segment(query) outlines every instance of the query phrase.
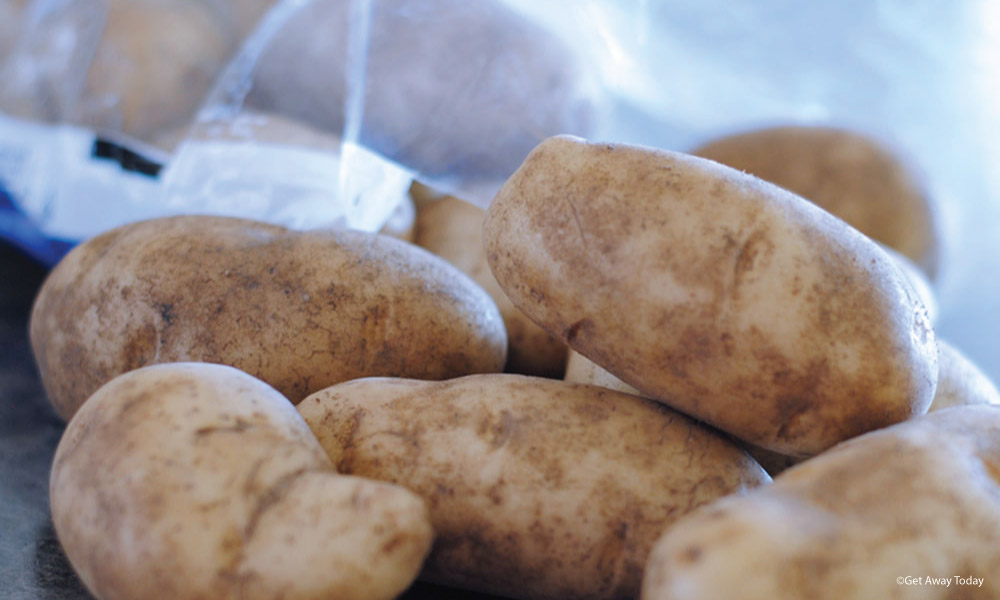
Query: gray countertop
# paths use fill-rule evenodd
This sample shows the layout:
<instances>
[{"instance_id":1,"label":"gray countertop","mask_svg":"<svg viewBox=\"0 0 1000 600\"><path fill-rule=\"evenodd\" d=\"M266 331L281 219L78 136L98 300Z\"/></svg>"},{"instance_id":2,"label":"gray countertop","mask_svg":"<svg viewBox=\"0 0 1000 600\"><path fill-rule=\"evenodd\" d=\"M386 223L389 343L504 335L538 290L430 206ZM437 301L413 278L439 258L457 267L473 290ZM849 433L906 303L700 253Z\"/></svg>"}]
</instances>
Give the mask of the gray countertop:
<instances>
[{"instance_id":1,"label":"gray countertop","mask_svg":"<svg viewBox=\"0 0 1000 600\"><path fill-rule=\"evenodd\" d=\"M34 294L44 277L45 269L6 246L0 245L0 331L0 505L4 506L0 514L0 597L12 600L34 600L49 599L70 600L91 598L70 568L56 540L49 515L48 492L49 467L64 425L55 415L45 397L31 354L27 336L27 323Z\"/></svg>"}]
</instances>

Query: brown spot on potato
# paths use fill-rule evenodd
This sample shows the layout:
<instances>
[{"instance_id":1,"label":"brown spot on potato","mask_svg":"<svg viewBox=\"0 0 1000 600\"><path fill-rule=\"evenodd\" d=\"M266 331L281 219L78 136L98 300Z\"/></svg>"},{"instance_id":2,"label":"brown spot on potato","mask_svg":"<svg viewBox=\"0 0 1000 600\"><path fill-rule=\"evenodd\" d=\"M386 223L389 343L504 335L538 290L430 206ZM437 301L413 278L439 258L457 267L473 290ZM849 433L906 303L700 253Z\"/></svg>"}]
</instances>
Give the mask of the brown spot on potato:
<instances>
[{"instance_id":1,"label":"brown spot on potato","mask_svg":"<svg viewBox=\"0 0 1000 600\"><path fill-rule=\"evenodd\" d=\"M703 550L700 546L692 545L684 549L679 557L679 561L682 565L687 564L692 564L698 562L703 554Z\"/></svg>"},{"instance_id":2,"label":"brown spot on potato","mask_svg":"<svg viewBox=\"0 0 1000 600\"><path fill-rule=\"evenodd\" d=\"M581 319L570 326L565 332L563 337L571 344L576 341L582 329L585 333L589 334L593 328L593 321L589 319Z\"/></svg>"}]
</instances>

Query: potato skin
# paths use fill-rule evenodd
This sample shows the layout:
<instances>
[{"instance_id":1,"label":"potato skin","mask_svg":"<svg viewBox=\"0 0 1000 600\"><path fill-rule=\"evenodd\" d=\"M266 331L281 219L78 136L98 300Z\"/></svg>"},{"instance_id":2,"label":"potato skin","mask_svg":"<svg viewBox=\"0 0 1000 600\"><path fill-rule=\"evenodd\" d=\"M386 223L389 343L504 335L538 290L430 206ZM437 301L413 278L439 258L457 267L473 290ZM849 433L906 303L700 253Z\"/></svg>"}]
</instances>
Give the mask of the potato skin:
<instances>
[{"instance_id":1,"label":"potato skin","mask_svg":"<svg viewBox=\"0 0 1000 600\"><path fill-rule=\"evenodd\" d=\"M728 439L657 403L604 389L512 374L472 375L442 383L380 378L347 382L312 395L297 407L340 471L399 483L426 499L438 538L421 577L451 586L518 598L635 598L650 544L668 524L702 503L770 481L761 468Z\"/></svg>"},{"instance_id":2,"label":"potato skin","mask_svg":"<svg viewBox=\"0 0 1000 600\"><path fill-rule=\"evenodd\" d=\"M327 598L390 599L402 592L416 576L431 545L432 535L424 502L406 490L387 484L337 474L305 423L286 399L262 382L227 366L191 363L149 366L120 376L98 390L69 423L55 455L50 484L53 524L67 555L86 587L101 600L130 600L152 596L176 599L302 600Z\"/></svg>"},{"instance_id":3,"label":"potato skin","mask_svg":"<svg viewBox=\"0 0 1000 600\"><path fill-rule=\"evenodd\" d=\"M940 225L935 208L912 169L888 147L861 133L838 128L811 126L780 126L735 134L712 141L696 149L692 153L752 174L810 200L848 223L869 237L894 248L910 258L933 280L939 268L940 240Z\"/></svg>"},{"instance_id":4,"label":"potato skin","mask_svg":"<svg viewBox=\"0 0 1000 600\"><path fill-rule=\"evenodd\" d=\"M39 292L30 321L31 344L49 397L61 417L69 418L83 401L101 385L120 373L153 363L193 361L229 364L264 380L294 402L333 383L370 375L405 376L426 379L444 379L471 373L501 371L505 360L506 336L499 313L489 296L452 266L416 247L387 237L352 231L297 232L252 221L219 217L189 216L134 223L101 235L76 248L56 266Z\"/></svg>"},{"instance_id":5,"label":"potato skin","mask_svg":"<svg viewBox=\"0 0 1000 600\"><path fill-rule=\"evenodd\" d=\"M938 384L933 401L929 410L934 411L949 407L986 404L1000 405L1000 392L987 375L974 363L953 345L944 340L938 339L939 359L939 367Z\"/></svg>"},{"instance_id":6,"label":"potato skin","mask_svg":"<svg viewBox=\"0 0 1000 600\"><path fill-rule=\"evenodd\" d=\"M540 144L498 193L488 213L484 231L489 262L495 276L515 305L574 349L645 394L749 442L790 455L814 455L837 442L926 412L935 389L937 351L926 311L889 257L866 237L814 205L775 186L713 162L683 154L625 145L595 144L562 135Z\"/></svg>"},{"instance_id":7,"label":"potato skin","mask_svg":"<svg viewBox=\"0 0 1000 600\"><path fill-rule=\"evenodd\" d=\"M940 312L936 295L933 285L926 275L910 258L898 251L883 244L878 245L892 259L894 264L898 267L905 281L910 284L915 294L926 310L928 319L932 325L936 323Z\"/></svg>"},{"instance_id":8,"label":"potato skin","mask_svg":"<svg viewBox=\"0 0 1000 600\"><path fill-rule=\"evenodd\" d=\"M641 596L643 600L683 600L733 598L751 600L872 598L987 599L1000 597L1000 555L996 541L1000 535L1000 406L948 408L848 441L777 476L773 484L738 498L724 498L680 520L658 541L648 563ZM955 576L985 578L981 587L966 585L908 587L897 583L897 577L914 576L951 577Z\"/></svg>"},{"instance_id":9,"label":"potato skin","mask_svg":"<svg viewBox=\"0 0 1000 600\"><path fill-rule=\"evenodd\" d=\"M494 299L504 321L508 337L508 354L505 372L555 378L561 378L566 366L568 349L565 344L537 325L510 301L491 272L484 249L482 229L486 214L484 209L455 197L444 196L435 200L422 202L418 210L416 231L416 244L443 258L473 279Z\"/></svg>"},{"instance_id":10,"label":"potato skin","mask_svg":"<svg viewBox=\"0 0 1000 600\"><path fill-rule=\"evenodd\" d=\"M622 381L601 367L575 351L571 350L569 356L564 380L568 382L594 385L634 395L643 396L641 392ZM803 459L771 451L746 442L740 444L754 460L772 477L791 466L799 462Z\"/></svg>"}]
</instances>

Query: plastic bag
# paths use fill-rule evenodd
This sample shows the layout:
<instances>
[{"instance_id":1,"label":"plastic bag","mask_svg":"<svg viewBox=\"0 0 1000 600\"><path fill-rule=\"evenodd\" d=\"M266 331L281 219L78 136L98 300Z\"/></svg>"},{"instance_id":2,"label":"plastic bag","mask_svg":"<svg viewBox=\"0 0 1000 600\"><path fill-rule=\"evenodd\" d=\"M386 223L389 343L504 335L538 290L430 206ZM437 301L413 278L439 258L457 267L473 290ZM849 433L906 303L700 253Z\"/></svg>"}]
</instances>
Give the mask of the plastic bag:
<instances>
[{"instance_id":1,"label":"plastic bag","mask_svg":"<svg viewBox=\"0 0 1000 600\"><path fill-rule=\"evenodd\" d=\"M35 0L26 10L21 34L0 72L5 85L0 89L0 110L10 115L34 121L71 124L103 131L117 131L146 141L163 129L182 126L190 120L217 77L238 46L239 40L229 20L201 0Z\"/></svg>"},{"instance_id":2,"label":"plastic bag","mask_svg":"<svg viewBox=\"0 0 1000 600\"><path fill-rule=\"evenodd\" d=\"M342 138L346 147L368 149L408 169L440 188L484 204L539 140L557 133L591 134L601 95L585 65L559 38L498 0L467 2L460 0L287 0L277 7L250 41L205 108L203 121L219 121L244 111L281 115Z\"/></svg>"},{"instance_id":3,"label":"plastic bag","mask_svg":"<svg viewBox=\"0 0 1000 600\"><path fill-rule=\"evenodd\" d=\"M5 85L0 93L0 189L6 189L0 233L41 260L53 264L72 243L134 220L184 213L207 213L246 217L294 227L345 226L376 231L397 206L370 198L402 198L411 181L409 173L360 148L352 152L351 177L340 177L340 139L326 140L280 118L269 119L283 135L255 115L233 115L232 121L203 128L191 127L193 116L236 47L234 32L256 20L271 1L195 0L36 0L24 14L22 34L0 68ZM169 146L179 137L202 138L198 153L179 153L179 161L130 136ZM350 196L354 202L346 208L335 201L338 195Z\"/></svg>"},{"instance_id":4,"label":"plastic bag","mask_svg":"<svg viewBox=\"0 0 1000 600\"><path fill-rule=\"evenodd\" d=\"M304 221L314 219L320 196L307 189L348 190L342 176L353 171L351 153L363 153L376 164L383 158L435 186L483 204L538 140L558 132L685 151L719 134L779 123L805 123L843 126L872 134L911 158L939 205L946 235L942 271L938 286L941 314L938 331L1000 379L1000 358L990 347L1000 331L1000 284L990 275L1000 267L1000 238L993 233L1000 220L1000 181L991 166L1000 158L1000 120L996 112L995 74L1000 66L1000 9L988 0L963 0L955 3L891 0L806 4L786 0L701 2L512 0L470 3L453 0L284 0L268 15L204 103L188 141L230 143L213 134L256 114L287 119L338 138L339 158L289 190L281 185L259 193L261 202L297 195L313 198ZM229 169L203 169L202 174L174 167L167 199L199 198L200 203L232 193L230 185L241 180L239 163L264 164L233 159ZM359 202L379 206L373 213L387 213L382 191ZM286 164L311 163L292 154Z\"/></svg>"}]
</instances>

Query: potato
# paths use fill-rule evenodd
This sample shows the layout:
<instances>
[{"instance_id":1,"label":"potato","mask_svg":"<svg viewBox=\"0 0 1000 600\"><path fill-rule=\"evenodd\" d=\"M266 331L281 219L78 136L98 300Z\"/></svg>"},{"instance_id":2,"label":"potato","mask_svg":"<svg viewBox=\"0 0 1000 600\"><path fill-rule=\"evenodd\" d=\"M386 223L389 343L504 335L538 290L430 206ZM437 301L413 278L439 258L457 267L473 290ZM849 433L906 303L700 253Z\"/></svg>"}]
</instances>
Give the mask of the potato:
<instances>
[{"instance_id":1,"label":"potato","mask_svg":"<svg viewBox=\"0 0 1000 600\"><path fill-rule=\"evenodd\" d=\"M880 248L890 256L903 275L905 280L909 283L927 312L928 319L932 324L936 323L940 312L934 288L924 272L911 260L901 253L883 244L879 244Z\"/></svg>"},{"instance_id":2,"label":"potato","mask_svg":"<svg viewBox=\"0 0 1000 600\"><path fill-rule=\"evenodd\" d=\"M364 125L360 131L362 144L426 175L503 180L543 136L561 132L581 132L591 125L594 100L584 87L583 65L561 41L498 1L430 0L381 0L372 4L370 44L365 64ZM344 107L349 85L355 84L348 55L351 3L340 0L316 0L291 17L261 55L247 102L251 108L295 117L331 132L344 130Z\"/></svg>"},{"instance_id":3,"label":"potato","mask_svg":"<svg viewBox=\"0 0 1000 600\"><path fill-rule=\"evenodd\" d=\"M750 173L798 194L843 219L866 235L899 251L910 258L933 279L938 272L940 247L940 225L936 210L916 175L893 150L861 133L837 128L809 126L781 126L742 133L721 138L695 149L692 153Z\"/></svg>"},{"instance_id":4,"label":"potato","mask_svg":"<svg viewBox=\"0 0 1000 600\"><path fill-rule=\"evenodd\" d=\"M182 600L198 598L235 599L394 598L412 582L430 548L433 536L424 502L398 486L337 474L310 431L289 402L268 385L231 367L196 363L177 363L143 368L118 377L94 393L69 424L55 454L50 485L53 524L68 557L86 587L101 600L159 597Z\"/></svg>"},{"instance_id":5,"label":"potato","mask_svg":"<svg viewBox=\"0 0 1000 600\"><path fill-rule=\"evenodd\" d=\"M470 376L442 383L392 379L367 379L340 384L312 395L297 407L340 471L401 484L427 500L437 539L421 578L452 586L518 598L549 599L629 598L637 595L642 571L651 543L668 524L699 505L768 481L768 476L744 452L720 435L654 402L600 388L510 374Z\"/></svg>"},{"instance_id":6,"label":"potato","mask_svg":"<svg viewBox=\"0 0 1000 600\"><path fill-rule=\"evenodd\" d=\"M295 231L252 221L223 217L189 216L153 220L127 225L98 236L71 251L52 271L36 298L29 327L32 346L49 398L61 416L68 419L89 395L114 376L148 364L182 361L212 362L234 366L266 381L294 402L335 383L373 374L442 380L470 373L500 371L505 363L506 339L500 315L490 297L458 270L417 247L383 236L351 231Z\"/></svg>"},{"instance_id":7,"label":"potato","mask_svg":"<svg viewBox=\"0 0 1000 600\"><path fill-rule=\"evenodd\" d=\"M938 381L934 397L929 411L956 406L984 404L1000 404L1000 392L989 378L961 352L944 340L937 338L938 356ZM565 378L569 382L589 384L642 396L641 393L575 351L570 351ZM775 452L749 444L745 444L746 451L773 477L801 461L803 459Z\"/></svg>"},{"instance_id":8,"label":"potato","mask_svg":"<svg viewBox=\"0 0 1000 600\"><path fill-rule=\"evenodd\" d=\"M926 412L934 394L938 355L926 310L888 256L866 237L814 205L782 189L719 164L683 154L625 145L593 144L563 135L541 143L500 190L489 211L484 230L488 258L495 277L514 304L549 332L562 338L573 348L645 394L748 442L789 455L813 455L840 441Z\"/></svg>"},{"instance_id":9,"label":"potato","mask_svg":"<svg viewBox=\"0 0 1000 600\"><path fill-rule=\"evenodd\" d=\"M1000 552L996 541L1000 536L1000 406L950 408L850 440L779 475L771 485L738 498L724 498L676 522L657 543L644 573L642 600L746 599L945 598L987 599L1000 597ZM926 582L927 577L949 579L950 586Z\"/></svg>"},{"instance_id":10,"label":"potato","mask_svg":"<svg viewBox=\"0 0 1000 600\"><path fill-rule=\"evenodd\" d=\"M568 350L565 344L551 335L534 323L508 299L490 270L483 245L482 228L486 213L479 207L454 197L445 196L436 200L422 203L417 213L416 235L415 243L453 264L479 284L495 301L503 318L508 336L508 356L505 372L556 378L561 378L565 368Z\"/></svg>"},{"instance_id":11,"label":"potato","mask_svg":"<svg viewBox=\"0 0 1000 600\"><path fill-rule=\"evenodd\" d=\"M122 132L149 142L161 130L179 127L190 120L239 42L222 18L201 0L109 0L99 3L85 2L64 6L49 5L19 51L16 68L6 74L7 82L0 97L0 109L17 116L48 121L64 121L97 129Z\"/></svg>"},{"instance_id":12,"label":"potato","mask_svg":"<svg viewBox=\"0 0 1000 600\"><path fill-rule=\"evenodd\" d=\"M164 129L179 126L191 118L236 47L237 37L201 0L164 1L160 0L110 0L108 20L88 71L75 122L99 128L111 128L147 141Z\"/></svg>"},{"instance_id":13,"label":"potato","mask_svg":"<svg viewBox=\"0 0 1000 600\"><path fill-rule=\"evenodd\" d=\"M1000 392L988 376L981 371L977 365L951 344L938 338L939 364L938 384L934 398L929 410L933 411L954 406L989 404L1000 404Z\"/></svg>"}]
</instances>

